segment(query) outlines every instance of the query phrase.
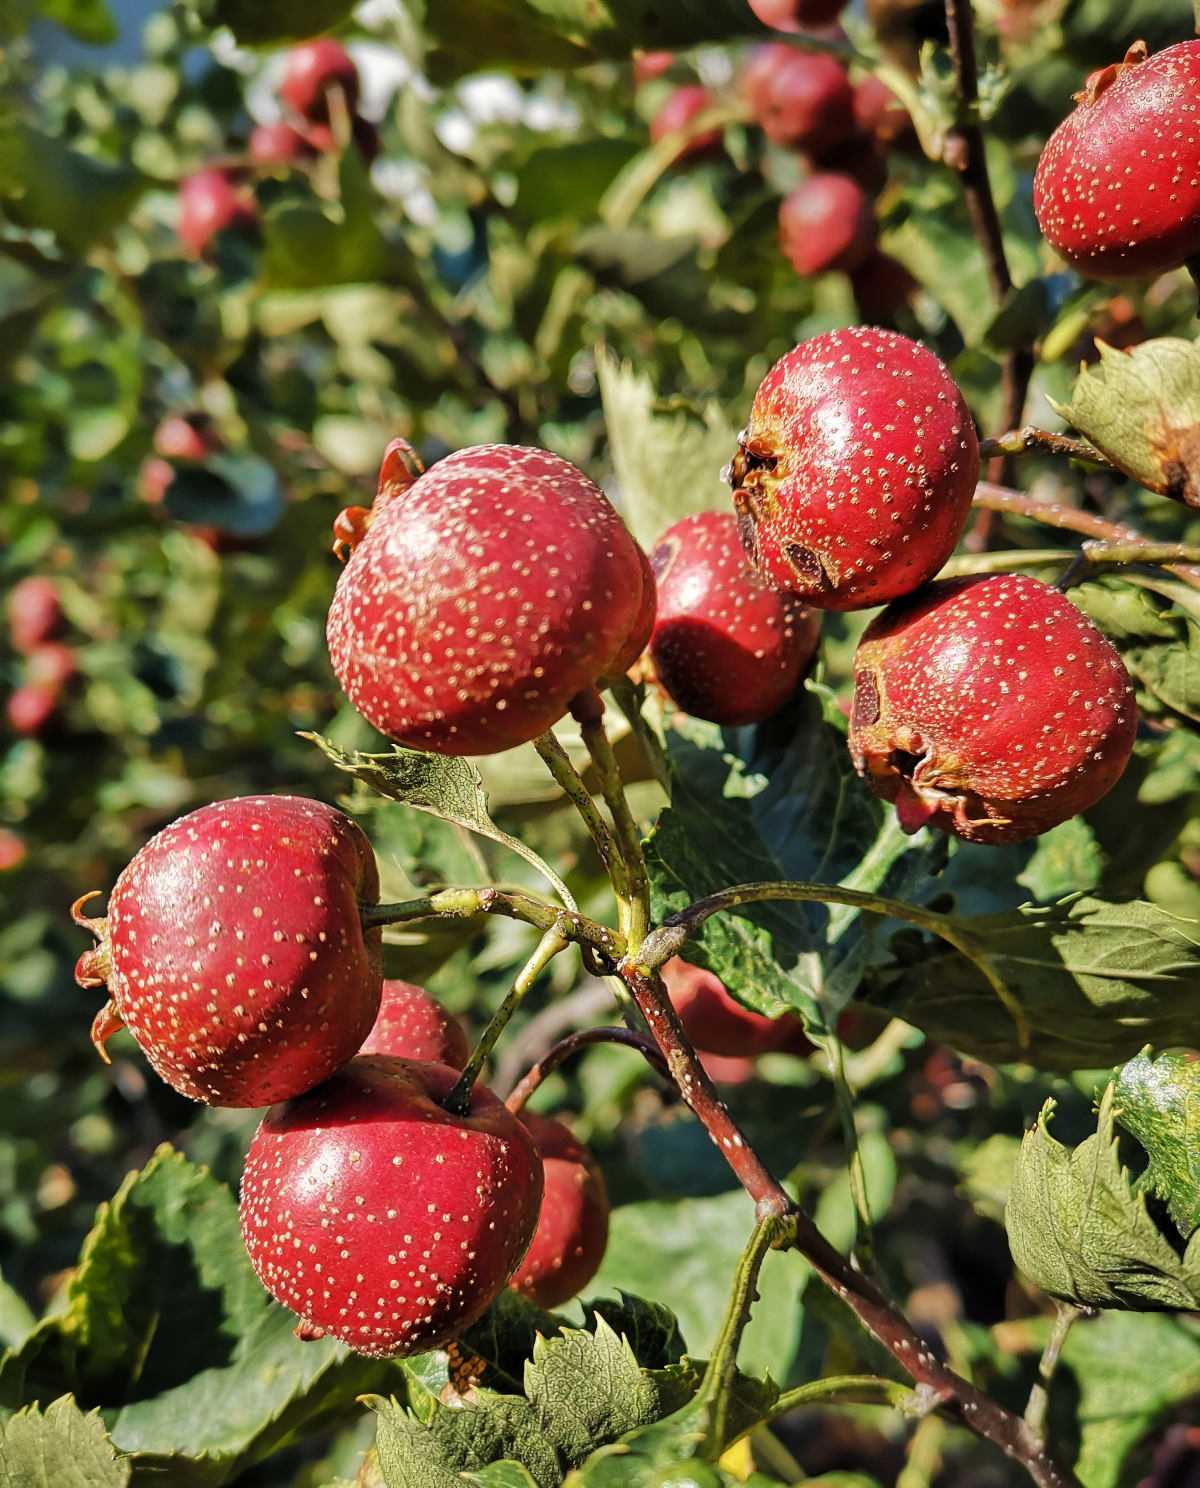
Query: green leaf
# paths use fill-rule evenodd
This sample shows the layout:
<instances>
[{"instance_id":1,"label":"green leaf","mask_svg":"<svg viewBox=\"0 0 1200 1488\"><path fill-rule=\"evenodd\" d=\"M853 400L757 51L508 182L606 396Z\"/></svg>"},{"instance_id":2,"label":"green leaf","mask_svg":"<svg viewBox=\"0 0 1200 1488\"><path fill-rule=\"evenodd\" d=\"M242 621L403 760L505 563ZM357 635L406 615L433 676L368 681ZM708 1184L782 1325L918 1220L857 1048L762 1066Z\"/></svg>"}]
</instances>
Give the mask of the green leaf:
<instances>
[{"instance_id":1,"label":"green leaf","mask_svg":"<svg viewBox=\"0 0 1200 1488\"><path fill-rule=\"evenodd\" d=\"M506 1458L522 1464L539 1488L556 1488L563 1474L556 1452L541 1431L537 1414L525 1399L475 1390L469 1399L453 1407L437 1406L427 1423L392 1401L370 1401L379 1416L377 1443L381 1469L390 1488L436 1488L461 1483L460 1473L475 1471Z\"/></svg>"},{"instance_id":2,"label":"green leaf","mask_svg":"<svg viewBox=\"0 0 1200 1488\"><path fill-rule=\"evenodd\" d=\"M1011 1191L1013 1174L1021 1148L1020 1140L1006 1133L997 1132L988 1137L977 1146L966 1151L961 1162L961 1177L958 1188L976 1212L998 1223L1003 1223L1004 1211Z\"/></svg>"},{"instance_id":3,"label":"green leaf","mask_svg":"<svg viewBox=\"0 0 1200 1488\"><path fill-rule=\"evenodd\" d=\"M37 0L38 8L43 16L61 26L79 40L89 44L105 46L115 42L119 35L119 28L104 0Z\"/></svg>"},{"instance_id":4,"label":"green leaf","mask_svg":"<svg viewBox=\"0 0 1200 1488\"><path fill-rule=\"evenodd\" d=\"M649 550L668 527L689 513L726 507L730 495L720 473L736 449L736 433L716 404L708 403L700 410L663 411L657 404L651 379L603 348L598 357L597 368L610 450L619 489L622 513L638 541Z\"/></svg>"},{"instance_id":5,"label":"green leaf","mask_svg":"<svg viewBox=\"0 0 1200 1488\"><path fill-rule=\"evenodd\" d=\"M97 1411L84 1414L68 1394L52 1402L43 1413L37 1405L19 1412L0 1425L0 1488L123 1488L132 1481L129 1459L119 1458Z\"/></svg>"},{"instance_id":6,"label":"green leaf","mask_svg":"<svg viewBox=\"0 0 1200 1488\"><path fill-rule=\"evenodd\" d=\"M481 1485L481 1488L538 1488L536 1481L521 1464L510 1461L499 1461L491 1464L478 1473L470 1473L466 1475L466 1481Z\"/></svg>"},{"instance_id":7,"label":"green leaf","mask_svg":"<svg viewBox=\"0 0 1200 1488\"><path fill-rule=\"evenodd\" d=\"M36 1324L36 1318L17 1291L0 1276L0 1345L6 1348L17 1347L32 1330Z\"/></svg>"},{"instance_id":8,"label":"green leaf","mask_svg":"<svg viewBox=\"0 0 1200 1488\"><path fill-rule=\"evenodd\" d=\"M1148 340L1126 351L1097 342L1101 361L1080 371L1069 404L1054 403L1057 412L1098 448L1119 469L1150 490L1195 507L1200 505L1200 347L1190 340L1168 337Z\"/></svg>"},{"instance_id":9,"label":"green leaf","mask_svg":"<svg viewBox=\"0 0 1200 1488\"><path fill-rule=\"evenodd\" d=\"M1082 1307L1117 1308L1138 1311L1195 1309L1200 1298L1200 1246L1181 1258L1157 1227L1119 1160L1113 1124L1113 1085L1109 1085L1102 1098L1097 1132L1072 1150L1051 1137L1048 1126L1055 1102L1047 1101L1035 1126L1025 1135L1014 1172L1005 1220L1014 1260L1025 1276L1052 1296Z\"/></svg>"},{"instance_id":10,"label":"green leaf","mask_svg":"<svg viewBox=\"0 0 1200 1488\"><path fill-rule=\"evenodd\" d=\"M5 198L5 213L23 227L48 229L55 234L63 248L79 257L124 221L149 182L140 172L124 165L112 165L71 148L19 121L5 121L0 131L0 198Z\"/></svg>"},{"instance_id":11,"label":"green leaf","mask_svg":"<svg viewBox=\"0 0 1200 1488\"><path fill-rule=\"evenodd\" d=\"M1086 896L1047 907L1029 905L1003 914L956 918L956 925L987 959L1024 1010L1033 1037L1029 1049L1021 1049L1013 1022L974 964L948 949L896 937L891 944L900 964L889 986L872 989L871 1000L918 1026L931 1037L994 1064L1023 1059L1045 1070L1097 1069L1131 1057L1148 1041L1160 1047L1188 1044L1200 1018L1200 923L1182 920L1143 900L1117 904Z\"/></svg>"},{"instance_id":12,"label":"green leaf","mask_svg":"<svg viewBox=\"0 0 1200 1488\"><path fill-rule=\"evenodd\" d=\"M1120 1070L1115 1083L1115 1113L1117 1121L1138 1140L1149 1156L1149 1164L1138 1185L1166 1202L1171 1218L1186 1241L1200 1225L1200 1056L1190 1052L1166 1053L1152 1059L1147 1048Z\"/></svg>"},{"instance_id":13,"label":"green leaf","mask_svg":"<svg viewBox=\"0 0 1200 1488\"><path fill-rule=\"evenodd\" d=\"M533 151L520 167L514 213L537 222L562 218L582 222L594 217L597 205L614 178L637 152L636 146L626 140L601 137L542 147Z\"/></svg>"},{"instance_id":14,"label":"green leaf","mask_svg":"<svg viewBox=\"0 0 1200 1488\"><path fill-rule=\"evenodd\" d=\"M467 758L429 754L396 746L388 753L373 754L343 750L321 735L302 731L301 736L316 744L337 767L363 782L379 794L462 827L498 843L518 854L546 878L567 908L578 908L563 881L533 850L495 825L488 812L488 797L477 767Z\"/></svg>"},{"instance_id":15,"label":"green leaf","mask_svg":"<svg viewBox=\"0 0 1200 1488\"><path fill-rule=\"evenodd\" d=\"M265 284L271 290L304 290L344 284L366 284L398 277L404 269L403 257L385 238L377 225L378 203L359 152L351 146L343 152L339 164L339 202L329 207L315 200L281 202L265 214L263 223Z\"/></svg>"},{"instance_id":16,"label":"green leaf","mask_svg":"<svg viewBox=\"0 0 1200 1488\"><path fill-rule=\"evenodd\" d=\"M1195 589L1166 574L1150 576L1129 573L1120 578L1110 576L1075 587L1069 595L1104 631L1117 647L1138 688L1138 701L1143 711L1156 714L1174 713L1200 723L1200 596Z\"/></svg>"},{"instance_id":17,"label":"green leaf","mask_svg":"<svg viewBox=\"0 0 1200 1488\"><path fill-rule=\"evenodd\" d=\"M353 7L353 0L216 0L206 8L210 24L228 26L241 44L253 46L267 46L306 39L333 28L347 18Z\"/></svg>"}]
</instances>

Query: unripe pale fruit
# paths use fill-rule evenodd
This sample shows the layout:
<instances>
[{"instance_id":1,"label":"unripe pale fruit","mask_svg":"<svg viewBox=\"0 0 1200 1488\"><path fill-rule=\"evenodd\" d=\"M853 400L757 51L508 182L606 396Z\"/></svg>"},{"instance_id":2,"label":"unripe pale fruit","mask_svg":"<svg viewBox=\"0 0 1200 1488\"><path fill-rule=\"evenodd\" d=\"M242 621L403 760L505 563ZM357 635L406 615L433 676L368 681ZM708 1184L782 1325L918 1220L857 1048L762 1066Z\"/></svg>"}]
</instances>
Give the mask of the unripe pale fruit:
<instances>
[{"instance_id":1,"label":"unripe pale fruit","mask_svg":"<svg viewBox=\"0 0 1200 1488\"><path fill-rule=\"evenodd\" d=\"M825 54L803 52L784 43L769 43L755 50L742 72L741 90L757 122L771 141L803 150L817 158L847 140L854 127L853 91L844 67L834 58Z\"/></svg>"},{"instance_id":2,"label":"unripe pale fruit","mask_svg":"<svg viewBox=\"0 0 1200 1488\"><path fill-rule=\"evenodd\" d=\"M713 973L674 957L663 966L662 973L670 999L693 1046L700 1052L735 1057L750 1057L781 1049L803 1031L800 1018L786 1014L774 1020L753 1012L735 1000Z\"/></svg>"},{"instance_id":3,"label":"unripe pale fruit","mask_svg":"<svg viewBox=\"0 0 1200 1488\"><path fill-rule=\"evenodd\" d=\"M821 172L808 176L783 199L779 212L780 247L798 274L808 276L832 270L850 272L859 267L871 252L875 241L875 218L871 202L862 188L847 175Z\"/></svg>"},{"instance_id":4,"label":"unripe pale fruit","mask_svg":"<svg viewBox=\"0 0 1200 1488\"><path fill-rule=\"evenodd\" d=\"M626 646L642 604L640 551L619 516L598 488L572 464L545 451L502 444L460 450L411 482L400 496L373 507L368 529L351 553L330 608L327 631L333 668L351 703L382 733L409 747L454 755L490 754L527 742L561 719L575 695L595 684Z\"/></svg>"},{"instance_id":5,"label":"unripe pale fruit","mask_svg":"<svg viewBox=\"0 0 1200 1488\"><path fill-rule=\"evenodd\" d=\"M1121 657L1105 636L1059 591L1031 577L1003 574L939 582L888 608L865 632L855 657L855 690L848 744L856 767L875 793L895 803L901 827L912 833L927 824L973 842L1017 843L1044 832L1092 806L1118 781L1128 760L1138 725L1133 690Z\"/></svg>"},{"instance_id":6,"label":"unripe pale fruit","mask_svg":"<svg viewBox=\"0 0 1200 1488\"><path fill-rule=\"evenodd\" d=\"M879 605L911 592L935 574L953 551L965 525L979 472L978 441L967 405L944 365L931 351L896 333L868 326L822 334L794 348L773 367L757 390L750 419L728 471L743 540L758 570L773 584L822 609L850 610Z\"/></svg>"},{"instance_id":7,"label":"unripe pale fruit","mask_svg":"<svg viewBox=\"0 0 1200 1488\"><path fill-rule=\"evenodd\" d=\"M359 906L377 901L379 884L374 854L360 828L345 815L317 801L287 796L258 796L216 802L182 817L156 835L122 871L109 897L107 920L76 918L99 937L100 946L81 957L76 976L82 986L108 986L110 1001L97 1018L92 1039L102 1054L104 1040L124 1022L159 1075L185 1096L216 1105L252 1108L290 1097L316 1085L357 1052L373 1026L381 991L381 929L364 930Z\"/></svg>"},{"instance_id":8,"label":"unripe pale fruit","mask_svg":"<svg viewBox=\"0 0 1200 1488\"><path fill-rule=\"evenodd\" d=\"M712 108L714 101L707 88L697 84L678 87L660 108L650 125L650 136L654 143L688 128L696 117ZM679 149L675 159L697 158L715 153L721 149L723 133L717 128L702 131L690 137Z\"/></svg>"},{"instance_id":9,"label":"unripe pale fruit","mask_svg":"<svg viewBox=\"0 0 1200 1488\"><path fill-rule=\"evenodd\" d=\"M847 0L749 0L751 10L763 24L779 31L795 33L807 28L825 26L836 20Z\"/></svg>"},{"instance_id":10,"label":"unripe pale fruit","mask_svg":"<svg viewBox=\"0 0 1200 1488\"><path fill-rule=\"evenodd\" d=\"M423 1062L444 1064L461 1071L470 1057L470 1043L460 1022L420 986L389 978L383 982L379 1011L371 1031L359 1052L363 1054L382 1054Z\"/></svg>"},{"instance_id":11,"label":"unripe pale fruit","mask_svg":"<svg viewBox=\"0 0 1200 1488\"><path fill-rule=\"evenodd\" d=\"M284 120L256 126L249 137L248 150L250 157L256 164L266 167L289 167L302 164L315 158L318 152L316 146L299 130Z\"/></svg>"},{"instance_id":12,"label":"unripe pale fruit","mask_svg":"<svg viewBox=\"0 0 1200 1488\"><path fill-rule=\"evenodd\" d=\"M759 722L773 715L794 694L819 642L821 618L792 596L771 589L751 567L739 539L735 518L728 512L710 512L687 516L669 528L654 549L651 561L658 581L658 609L649 649L657 679L683 711L728 727Z\"/></svg>"},{"instance_id":13,"label":"unripe pale fruit","mask_svg":"<svg viewBox=\"0 0 1200 1488\"><path fill-rule=\"evenodd\" d=\"M177 233L182 244L193 257L200 257L205 253L219 233L228 230L254 231L258 223L257 209L252 195L233 180L229 172L218 168L205 168L187 177L179 184Z\"/></svg>"},{"instance_id":14,"label":"unripe pale fruit","mask_svg":"<svg viewBox=\"0 0 1200 1488\"><path fill-rule=\"evenodd\" d=\"M1082 274L1101 279L1137 277L1177 268L1200 253L1200 40L1187 40L1146 58L1144 42L1132 47L1123 62L1091 74L1075 108L1051 136L1042 153L1034 179L1034 205L1040 229L1053 247Z\"/></svg>"},{"instance_id":15,"label":"unripe pale fruit","mask_svg":"<svg viewBox=\"0 0 1200 1488\"><path fill-rule=\"evenodd\" d=\"M525 1128L486 1087L475 1085L466 1114L451 1114L441 1104L458 1077L450 1067L374 1055L353 1060L323 1085L267 1112L251 1144L243 1173L240 1211L243 1240L256 1274L268 1292L301 1318L300 1337L329 1335L361 1354L389 1358L423 1352L453 1340L485 1311L516 1269L535 1231L543 1185L542 1163Z\"/></svg>"},{"instance_id":16,"label":"unripe pale fruit","mask_svg":"<svg viewBox=\"0 0 1200 1488\"><path fill-rule=\"evenodd\" d=\"M31 575L15 584L9 592L6 607L10 641L14 650L25 653L56 636L61 628L63 616L57 588L52 579L39 575Z\"/></svg>"},{"instance_id":17,"label":"unripe pale fruit","mask_svg":"<svg viewBox=\"0 0 1200 1488\"><path fill-rule=\"evenodd\" d=\"M523 1111L519 1118L528 1131L543 1163L544 1188L536 1230L525 1256L509 1284L542 1308L553 1309L580 1293L599 1269L607 1244L610 1208L604 1177L590 1150L560 1121Z\"/></svg>"},{"instance_id":18,"label":"unripe pale fruit","mask_svg":"<svg viewBox=\"0 0 1200 1488\"><path fill-rule=\"evenodd\" d=\"M290 50L279 90L280 100L296 114L314 123L327 123L329 119L329 94L335 88L340 88L344 95L348 113L356 113L359 94L359 76L356 64L343 46L332 38L322 37Z\"/></svg>"}]
</instances>

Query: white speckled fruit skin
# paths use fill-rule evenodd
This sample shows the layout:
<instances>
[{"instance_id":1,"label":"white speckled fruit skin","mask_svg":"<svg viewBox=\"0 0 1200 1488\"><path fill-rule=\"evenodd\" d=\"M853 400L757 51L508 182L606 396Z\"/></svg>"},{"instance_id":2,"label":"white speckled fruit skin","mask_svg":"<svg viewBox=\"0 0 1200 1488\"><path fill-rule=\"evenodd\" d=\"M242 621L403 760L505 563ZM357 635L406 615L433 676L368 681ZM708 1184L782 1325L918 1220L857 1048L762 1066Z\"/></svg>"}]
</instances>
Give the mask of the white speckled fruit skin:
<instances>
[{"instance_id":1,"label":"white speckled fruit skin","mask_svg":"<svg viewBox=\"0 0 1200 1488\"><path fill-rule=\"evenodd\" d=\"M329 612L327 632L332 665L349 700L380 732L409 747L455 755L490 754L528 742L562 718L573 696L593 685L617 658L637 621L643 595L640 551L619 516L597 487L570 463L546 451L494 444L461 451L433 466L399 499L383 506L344 568Z\"/></svg>"},{"instance_id":2,"label":"white speckled fruit skin","mask_svg":"<svg viewBox=\"0 0 1200 1488\"><path fill-rule=\"evenodd\" d=\"M157 834L124 869L110 895L106 928L112 967L108 989L121 1017L159 1075L187 1097L220 1106L260 1107L309 1089L354 1055L373 1026L381 988L381 930L363 931L358 905L379 899L375 855L360 828L342 813L320 802L291 796L259 796L216 802L182 817Z\"/></svg>"},{"instance_id":3,"label":"white speckled fruit skin","mask_svg":"<svg viewBox=\"0 0 1200 1488\"><path fill-rule=\"evenodd\" d=\"M266 1290L308 1324L367 1356L394 1357L422 1352L452 1340L481 1315L513 1274L534 1234L543 1190L542 1162L526 1130L489 1089L476 1084L466 1116L449 1115L438 1103L453 1087L458 1073L446 1066L377 1056L357 1058L317 1090L267 1113L251 1144L244 1169L240 1209L243 1239L256 1273Z\"/></svg>"},{"instance_id":4,"label":"white speckled fruit skin","mask_svg":"<svg viewBox=\"0 0 1200 1488\"><path fill-rule=\"evenodd\" d=\"M926 823L972 842L1016 843L1046 831L1093 805L1120 779L1133 746L1138 716L1130 678L1114 646L1062 593L1029 576L1004 574L939 582L885 611L866 630L855 657L855 693L848 744L855 764L876 793L896 803L902 826L911 831Z\"/></svg>"},{"instance_id":5,"label":"white speckled fruit skin","mask_svg":"<svg viewBox=\"0 0 1200 1488\"><path fill-rule=\"evenodd\" d=\"M1042 153L1034 180L1034 205L1039 227L1051 245L1082 274L1103 279L1139 277L1176 268L1200 252L1200 39L1180 42L1125 70L1090 103L1085 96L1051 136Z\"/></svg>"},{"instance_id":6,"label":"white speckled fruit skin","mask_svg":"<svg viewBox=\"0 0 1200 1488\"><path fill-rule=\"evenodd\" d=\"M519 1118L528 1131L543 1163L544 1189L535 1236L509 1285L543 1308L554 1309L583 1291L599 1268L607 1246L610 1208L604 1177L591 1151L560 1121L524 1111Z\"/></svg>"},{"instance_id":7,"label":"white speckled fruit skin","mask_svg":"<svg viewBox=\"0 0 1200 1488\"><path fill-rule=\"evenodd\" d=\"M445 1064L461 1070L469 1060L471 1049L467 1035L461 1023L422 987L397 979L383 981L379 1011L371 1031L358 1053L389 1055L412 1060Z\"/></svg>"},{"instance_id":8,"label":"white speckled fruit skin","mask_svg":"<svg viewBox=\"0 0 1200 1488\"><path fill-rule=\"evenodd\" d=\"M825 334L800 344L774 365L761 383L731 471L743 538L754 563L769 582L819 608L844 611L884 604L911 592L934 575L949 557L962 534L979 473L978 441L967 404L942 362L922 345L889 331L858 326Z\"/></svg>"}]
</instances>

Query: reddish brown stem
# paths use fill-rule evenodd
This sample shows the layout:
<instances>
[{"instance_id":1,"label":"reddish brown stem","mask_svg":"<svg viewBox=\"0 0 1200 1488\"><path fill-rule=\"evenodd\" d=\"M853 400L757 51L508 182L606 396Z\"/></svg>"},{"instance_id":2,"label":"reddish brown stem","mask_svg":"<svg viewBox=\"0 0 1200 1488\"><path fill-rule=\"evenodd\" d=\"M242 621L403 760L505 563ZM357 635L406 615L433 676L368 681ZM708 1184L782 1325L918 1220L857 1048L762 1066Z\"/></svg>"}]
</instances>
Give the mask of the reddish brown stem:
<instances>
[{"instance_id":1,"label":"reddish brown stem","mask_svg":"<svg viewBox=\"0 0 1200 1488\"><path fill-rule=\"evenodd\" d=\"M513 1114L518 1114L543 1081L565 1061L584 1048L605 1042L623 1045L637 1050L664 1079L670 1080L670 1071L659 1049L642 1035L618 1025L579 1030L561 1040L533 1065L514 1087L506 1099L506 1105Z\"/></svg>"}]
</instances>

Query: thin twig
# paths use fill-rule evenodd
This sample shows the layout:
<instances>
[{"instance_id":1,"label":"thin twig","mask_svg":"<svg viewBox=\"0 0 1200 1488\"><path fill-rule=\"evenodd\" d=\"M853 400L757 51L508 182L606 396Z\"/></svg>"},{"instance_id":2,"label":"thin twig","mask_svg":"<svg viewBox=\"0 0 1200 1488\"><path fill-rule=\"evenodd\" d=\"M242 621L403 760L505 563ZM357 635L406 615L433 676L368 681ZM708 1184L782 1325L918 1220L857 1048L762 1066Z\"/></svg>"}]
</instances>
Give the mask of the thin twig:
<instances>
[{"instance_id":1,"label":"thin twig","mask_svg":"<svg viewBox=\"0 0 1200 1488\"><path fill-rule=\"evenodd\" d=\"M988 459L998 456L1017 455L1035 451L1055 454L1104 466L1112 466L1107 457L1087 440L1053 433L1030 424L995 437L981 440L980 445L981 458Z\"/></svg>"},{"instance_id":2,"label":"thin twig","mask_svg":"<svg viewBox=\"0 0 1200 1488\"><path fill-rule=\"evenodd\" d=\"M544 931L555 930L572 940L592 946L607 962L615 964L625 952L624 938L610 928L575 911L559 909L523 893L493 888L450 887L411 900L360 907L361 920L366 928L440 918L470 918L490 914L498 914L528 923Z\"/></svg>"},{"instance_id":3,"label":"thin twig","mask_svg":"<svg viewBox=\"0 0 1200 1488\"><path fill-rule=\"evenodd\" d=\"M515 1114L519 1113L544 1080L562 1064L582 1049L602 1043L612 1043L636 1049L664 1079L670 1080L670 1072L664 1059L656 1046L644 1036L624 1027L605 1026L578 1030L552 1046L527 1072L513 1088L505 1102L509 1110Z\"/></svg>"},{"instance_id":4,"label":"thin twig","mask_svg":"<svg viewBox=\"0 0 1200 1488\"><path fill-rule=\"evenodd\" d=\"M618 875L624 881L624 867L611 832L585 783L560 742L551 730L534 740L534 746L553 778L576 808L582 818L608 876Z\"/></svg>"}]
</instances>

